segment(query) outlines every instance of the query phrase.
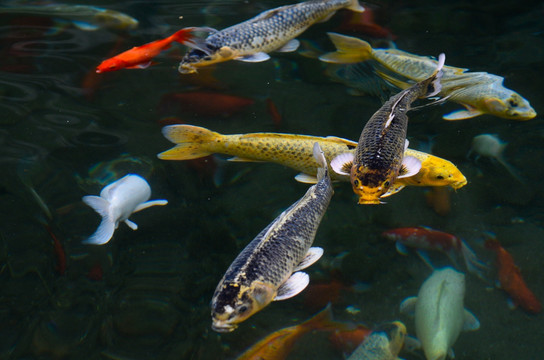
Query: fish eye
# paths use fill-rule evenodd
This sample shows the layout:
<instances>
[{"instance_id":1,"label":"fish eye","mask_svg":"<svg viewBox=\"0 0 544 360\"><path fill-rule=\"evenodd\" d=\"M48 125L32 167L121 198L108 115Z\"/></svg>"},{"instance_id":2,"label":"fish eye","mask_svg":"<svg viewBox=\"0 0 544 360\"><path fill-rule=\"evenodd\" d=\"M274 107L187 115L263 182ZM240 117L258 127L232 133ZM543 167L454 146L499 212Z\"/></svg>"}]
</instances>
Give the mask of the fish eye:
<instances>
[{"instance_id":1,"label":"fish eye","mask_svg":"<svg viewBox=\"0 0 544 360\"><path fill-rule=\"evenodd\" d=\"M357 187L361 184L360 183L358 179L354 179L353 181L353 185Z\"/></svg>"},{"instance_id":2,"label":"fish eye","mask_svg":"<svg viewBox=\"0 0 544 360\"><path fill-rule=\"evenodd\" d=\"M510 99L509 98L508 103L511 107L517 107L518 105L518 103L512 99Z\"/></svg>"},{"instance_id":3,"label":"fish eye","mask_svg":"<svg viewBox=\"0 0 544 360\"><path fill-rule=\"evenodd\" d=\"M239 307L238 310L239 313L243 313L247 311L248 309L249 308L245 305L243 305Z\"/></svg>"},{"instance_id":4,"label":"fish eye","mask_svg":"<svg viewBox=\"0 0 544 360\"><path fill-rule=\"evenodd\" d=\"M444 177L440 175L439 176L438 174L437 179L441 180L445 178Z\"/></svg>"},{"instance_id":5,"label":"fish eye","mask_svg":"<svg viewBox=\"0 0 544 360\"><path fill-rule=\"evenodd\" d=\"M390 181L386 181L385 183L384 181L384 186L387 187L391 186L390 185Z\"/></svg>"}]
</instances>

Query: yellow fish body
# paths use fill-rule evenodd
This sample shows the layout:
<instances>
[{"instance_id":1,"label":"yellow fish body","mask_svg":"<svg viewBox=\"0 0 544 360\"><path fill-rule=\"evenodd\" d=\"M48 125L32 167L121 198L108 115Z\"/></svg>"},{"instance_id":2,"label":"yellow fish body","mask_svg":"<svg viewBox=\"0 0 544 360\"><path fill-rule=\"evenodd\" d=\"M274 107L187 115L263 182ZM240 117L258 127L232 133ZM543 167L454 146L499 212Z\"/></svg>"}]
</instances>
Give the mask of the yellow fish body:
<instances>
[{"instance_id":1,"label":"yellow fish body","mask_svg":"<svg viewBox=\"0 0 544 360\"><path fill-rule=\"evenodd\" d=\"M268 133L257 133L225 135L200 127L189 125L171 125L163 128L162 132L167 139L176 144L175 147L159 154L159 158L165 160L187 160L199 158L217 153L233 156L235 161L264 161L277 163L295 169L301 173L295 178L300 182L315 183L318 165L312 157L313 145L316 141L323 151L328 164L334 158L341 154L348 152L354 153L357 142L337 137L322 137L290 134ZM422 152L406 148L405 156L412 156L421 161L421 169L416 175L399 179L395 183L399 190L406 186L450 186L455 189L463 187L467 182L465 177L454 164L447 160ZM333 181L350 182L349 175L336 174L329 166L329 173Z\"/></svg>"},{"instance_id":2,"label":"yellow fish body","mask_svg":"<svg viewBox=\"0 0 544 360\"><path fill-rule=\"evenodd\" d=\"M439 95L464 106L466 110L459 110L443 116L444 120L462 120L485 114L516 120L528 120L534 118L537 114L526 99L517 93L503 86L504 78L499 76L482 72L467 72L468 69L444 65L441 82L442 88ZM336 63L356 63L372 59L377 63L375 71L378 75L394 85L403 89L411 86L415 82L420 82L432 74L438 62L430 57L416 55L396 49L373 49L367 42L357 38L329 32L329 36L336 47L338 51L320 56L321 61Z\"/></svg>"},{"instance_id":3,"label":"yellow fish body","mask_svg":"<svg viewBox=\"0 0 544 360\"><path fill-rule=\"evenodd\" d=\"M194 48L184 56L178 68L179 72L185 74L196 72L196 68L234 59L242 61L253 62L265 61L269 59L268 52L275 51L287 52L296 50L299 41L293 39L303 32L314 23L327 20L338 10L344 8L359 12L365 11L356 0L312 0L305 2L280 7L266 11L251 19L236 25L212 33L205 39L193 39L185 44Z\"/></svg>"}]
</instances>

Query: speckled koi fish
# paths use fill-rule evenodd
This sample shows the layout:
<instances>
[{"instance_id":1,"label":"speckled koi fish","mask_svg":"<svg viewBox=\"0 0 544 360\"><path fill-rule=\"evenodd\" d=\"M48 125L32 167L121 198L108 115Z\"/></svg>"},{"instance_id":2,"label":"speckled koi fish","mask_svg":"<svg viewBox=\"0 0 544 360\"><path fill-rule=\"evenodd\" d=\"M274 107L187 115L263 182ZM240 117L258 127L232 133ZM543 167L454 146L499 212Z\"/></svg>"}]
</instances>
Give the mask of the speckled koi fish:
<instances>
[{"instance_id":1,"label":"speckled koi fish","mask_svg":"<svg viewBox=\"0 0 544 360\"><path fill-rule=\"evenodd\" d=\"M347 360L401 360L398 355L404 344L406 333L406 328L404 324L396 320L395 322L387 323L380 326L375 329L359 346L351 355Z\"/></svg>"},{"instance_id":2,"label":"speckled koi fish","mask_svg":"<svg viewBox=\"0 0 544 360\"><path fill-rule=\"evenodd\" d=\"M212 329L219 332L229 332L234 330L240 323L265 307L272 301L288 299L300 293L309 283L309 275L299 270L307 268L319 259L323 253L323 249L312 246L318 227L333 194L332 186L325 157L319 145L314 143L314 157L319 166L317 183L309 188L305 195L281 214L249 243L230 266L215 290L211 303Z\"/></svg>"},{"instance_id":3,"label":"speckled koi fish","mask_svg":"<svg viewBox=\"0 0 544 360\"><path fill-rule=\"evenodd\" d=\"M526 99L517 93L503 86L504 77L484 72L467 72L468 69L449 66L444 66L442 70L443 74L441 81L442 88L439 95L464 106L465 109L452 112L443 116L444 120L462 120L485 114L516 120L528 120L534 118L537 114ZM330 38L336 47L337 51L320 56L321 61L336 63L353 63L365 61L371 59L375 61L376 73L390 83L404 89L416 82L422 81L430 75L436 67L437 61L429 57L416 55L396 49L374 49L366 41L356 38L333 33L329 33Z\"/></svg>"},{"instance_id":4,"label":"speckled koi fish","mask_svg":"<svg viewBox=\"0 0 544 360\"><path fill-rule=\"evenodd\" d=\"M337 156L346 152L353 153L358 143L353 141L337 137L323 137L275 133L256 133L228 135L221 134L202 127L183 125L172 125L164 127L162 131L165 137L177 146L159 154L159 158L165 160L189 160L199 158L217 153L233 156L232 161L268 161L290 167L301 172L295 177L298 182L313 183L317 182L316 173L319 166L312 157L312 148L314 143L318 142L323 151L328 162ZM458 189L466 185L467 181L465 177L454 164L447 160L422 152L406 148L405 155L417 158L422 165L418 173L410 177L406 177L396 180L394 189L390 194L400 191L405 186L450 186L454 189ZM349 181L349 175L336 174L329 166L330 177L334 181Z\"/></svg>"},{"instance_id":5,"label":"speckled koi fish","mask_svg":"<svg viewBox=\"0 0 544 360\"><path fill-rule=\"evenodd\" d=\"M421 168L421 161L414 157L404 155L408 142L406 138L408 121L407 113L411 105L416 99L436 95L440 90L441 69L446 57L441 53L439 62L435 71L430 77L391 97L378 111L373 114L364 127L354 154L352 153L341 154L331 161L331 167L335 172L349 176L354 191L359 197L358 204L381 204L380 198L387 193L394 184L397 178L409 177L418 173Z\"/></svg>"},{"instance_id":6,"label":"speckled koi fish","mask_svg":"<svg viewBox=\"0 0 544 360\"><path fill-rule=\"evenodd\" d=\"M266 11L251 19L236 25L212 33L205 39L191 39L197 46L184 56L179 66L179 72L185 74L197 72L197 68L234 59L249 62L259 62L268 60L270 56L266 53L273 51L287 52L294 51L298 48L299 42L294 39L314 23L326 21L338 10L344 8L359 12L365 11L359 4L357 0L312 0L306 2L280 7ZM186 45L193 47L190 43Z\"/></svg>"}]
</instances>

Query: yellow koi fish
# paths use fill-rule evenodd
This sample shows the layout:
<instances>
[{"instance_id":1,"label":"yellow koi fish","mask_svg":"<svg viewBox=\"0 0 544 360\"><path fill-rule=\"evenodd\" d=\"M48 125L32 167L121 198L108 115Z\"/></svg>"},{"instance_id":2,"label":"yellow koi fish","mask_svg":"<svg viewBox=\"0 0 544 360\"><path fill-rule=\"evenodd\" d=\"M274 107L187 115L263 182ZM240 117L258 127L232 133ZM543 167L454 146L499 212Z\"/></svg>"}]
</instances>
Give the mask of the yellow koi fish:
<instances>
[{"instance_id":1,"label":"yellow koi fish","mask_svg":"<svg viewBox=\"0 0 544 360\"><path fill-rule=\"evenodd\" d=\"M277 163L294 169L300 172L296 177L297 181L308 183L315 183L318 166L312 156L313 143L317 142L324 152L328 163L338 155L348 152L354 152L358 142L336 137L326 137L273 133L257 133L225 135L204 128L191 125L171 125L163 128L162 132L167 139L176 144L175 147L159 154L159 158L165 160L186 160L195 159L217 153L233 156L232 161L264 161ZM444 159L422 152L406 148L405 155L417 158L421 163L421 169L414 176L397 179L394 185L399 187L397 192L405 186L450 186L456 190L467 184L466 178L453 163ZM330 167L329 171L332 181L350 182L349 175L336 174Z\"/></svg>"},{"instance_id":2,"label":"yellow koi fish","mask_svg":"<svg viewBox=\"0 0 544 360\"><path fill-rule=\"evenodd\" d=\"M442 70L443 76L441 80L442 88L439 96L463 105L465 109L450 113L443 116L444 120L463 120L484 114L488 114L508 119L519 120L528 120L534 118L537 114L526 99L517 93L503 86L504 77L482 72L467 72L468 69L444 65ZM375 72L388 82L403 89L410 87L415 82L422 81L433 73L437 65L437 61L429 57L420 56L396 49L373 49L369 43L360 39L329 32L329 37L337 49L336 52L329 53L319 56L321 61L333 63L356 63L371 60L376 61Z\"/></svg>"},{"instance_id":3,"label":"yellow koi fish","mask_svg":"<svg viewBox=\"0 0 544 360\"><path fill-rule=\"evenodd\" d=\"M195 73L197 68L234 59L249 62L259 62L268 60L270 56L266 53L273 51L288 52L298 49L299 43L295 38L316 22L322 22L327 20L338 10L344 8L363 13L364 9L356 0L312 0L306 2L280 7L266 11L249 20L222 30L213 32L205 39L192 39L186 45L194 48L185 55L179 66L179 72L184 74Z\"/></svg>"}]
</instances>

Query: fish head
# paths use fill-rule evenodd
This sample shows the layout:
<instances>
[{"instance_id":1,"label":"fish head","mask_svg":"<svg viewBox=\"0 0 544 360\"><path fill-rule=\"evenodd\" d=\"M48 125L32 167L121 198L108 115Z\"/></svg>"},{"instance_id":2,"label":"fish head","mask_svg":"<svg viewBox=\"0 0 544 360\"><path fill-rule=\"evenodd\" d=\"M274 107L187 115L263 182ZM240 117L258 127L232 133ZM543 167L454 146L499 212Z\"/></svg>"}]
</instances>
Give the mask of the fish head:
<instances>
[{"instance_id":1,"label":"fish head","mask_svg":"<svg viewBox=\"0 0 544 360\"><path fill-rule=\"evenodd\" d=\"M394 170L389 170L384 173L384 172L377 170L368 168L362 165L360 166L353 166L351 170L350 178L353 190L359 197L358 204L381 204L380 198L389 190L394 180Z\"/></svg>"},{"instance_id":2,"label":"fish head","mask_svg":"<svg viewBox=\"0 0 544 360\"><path fill-rule=\"evenodd\" d=\"M455 189L458 189L467 184L467 179L455 165L449 161L438 158L434 161L425 163L418 174L414 177L417 182L417 185L424 186L450 186Z\"/></svg>"},{"instance_id":3,"label":"fish head","mask_svg":"<svg viewBox=\"0 0 544 360\"><path fill-rule=\"evenodd\" d=\"M111 59L104 60L101 64L97 66L96 71L96 73L100 73L114 71L119 70L126 67L126 62L118 58L109 58Z\"/></svg>"},{"instance_id":4,"label":"fish head","mask_svg":"<svg viewBox=\"0 0 544 360\"><path fill-rule=\"evenodd\" d=\"M381 330L385 333L389 341L389 346L391 354L398 355L401 350L403 346L406 335L406 328L404 324L400 321L397 321L381 325Z\"/></svg>"},{"instance_id":5,"label":"fish head","mask_svg":"<svg viewBox=\"0 0 544 360\"><path fill-rule=\"evenodd\" d=\"M102 27L118 30L132 30L138 27L139 22L134 18L130 16L120 12L108 9L102 9L102 11L96 13L93 18L93 21Z\"/></svg>"},{"instance_id":6,"label":"fish head","mask_svg":"<svg viewBox=\"0 0 544 360\"><path fill-rule=\"evenodd\" d=\"M205 49L200 45L199 48L195 48L185 55L181 61L178 70L181 74L187 74L196 73L198 68L230 60L236 57L235 51L229 47L225 46L220 48L214 48L208 44Z\"/></svg>"},{"instance_id":7,"label":"fish head","mask_svg":"<svg viewBox=\"0 0 544 360\"><path fill-rule=\"evenodd\" d=\"M484 104L487 113L504 118L516 120L528 120L536 117L537 113L531 106L528 101L518 94L512 91L510 91L503 96L491 97L484 99Z\"/></svg>"},{"instance_id":8,"label":"fish head","mask_svg":"<svg viewBox=\"0 0 544 360\"><path fill-rule=\"evenodd\" d=\"M212 317L212 329L218 332L230 332L236 329L239 323L244 321L270 303L275 295L275 291L272 287L262 283L254 282L249 286L241 285L235 282L225 282L220 284L213 297L211 305L212 309L211 313Z\"/></svg>"}]
</instances>

